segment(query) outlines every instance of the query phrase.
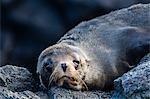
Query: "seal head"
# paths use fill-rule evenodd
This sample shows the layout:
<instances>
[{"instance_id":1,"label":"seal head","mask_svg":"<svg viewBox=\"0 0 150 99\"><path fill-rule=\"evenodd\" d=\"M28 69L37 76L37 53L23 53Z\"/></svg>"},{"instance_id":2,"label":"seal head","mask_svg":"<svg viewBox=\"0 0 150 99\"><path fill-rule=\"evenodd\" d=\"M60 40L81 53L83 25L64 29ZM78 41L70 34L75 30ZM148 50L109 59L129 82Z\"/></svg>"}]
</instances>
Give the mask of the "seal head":
<instances>
[{"instance_id":1,"label":"seal head","mask_svg":"<svg viewBox=\"0 0 150 99\"><path fill-rule=\"evenodd\" d=\"M86 58L80 50L75 48L75 47L61 45L59 44L60 45L55 45L48 48L43 51L39 57L38 62L37 68L37 72L39 75L40 81L43 87L48 88L49 88L54 84L58 86L61 86L66 88L70 88L76 90L88 90L88 88L85 82L84 83L85 76L86 70L87 72L88 62Z\"/></svg>"}]
</instances>

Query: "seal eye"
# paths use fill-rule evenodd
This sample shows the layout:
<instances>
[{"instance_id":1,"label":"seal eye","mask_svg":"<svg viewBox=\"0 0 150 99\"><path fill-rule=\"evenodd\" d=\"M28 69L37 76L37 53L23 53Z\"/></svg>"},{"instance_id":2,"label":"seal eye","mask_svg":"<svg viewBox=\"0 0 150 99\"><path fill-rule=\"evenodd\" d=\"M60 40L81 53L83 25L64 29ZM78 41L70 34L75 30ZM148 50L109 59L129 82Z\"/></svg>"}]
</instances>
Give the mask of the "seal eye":
<instances>
[{"instance_id":1,"label":"seal eye","mask_svg":"<svg viewBox=\"0 0 150 99\"><path fill-rule=\"evenodd\" d=\"M43 66L44 66L44 67L48 72L52 72L52 62L50 61L46 61L48 62L45 62Z\"/></svg>"},{"instance_id":2,"label":"seal eye","mask_svg":"<svg viewBox=\"0 0 150 99\"><path fill-rule=\"evenodd\" d=\"M79 65L80 62L77 60L73 60L73 63Z\"/></svg>"},{"instance_id":3,"label":"seal eye","mask_svg":"<svg viewBox=\"0 0 150 99\"><path fill-rule=\"evenodd\" d=\"M77 60L73 60L73 62L75 65L75 66L76 71L80 62Z\"/></svg>"}]
</instances>

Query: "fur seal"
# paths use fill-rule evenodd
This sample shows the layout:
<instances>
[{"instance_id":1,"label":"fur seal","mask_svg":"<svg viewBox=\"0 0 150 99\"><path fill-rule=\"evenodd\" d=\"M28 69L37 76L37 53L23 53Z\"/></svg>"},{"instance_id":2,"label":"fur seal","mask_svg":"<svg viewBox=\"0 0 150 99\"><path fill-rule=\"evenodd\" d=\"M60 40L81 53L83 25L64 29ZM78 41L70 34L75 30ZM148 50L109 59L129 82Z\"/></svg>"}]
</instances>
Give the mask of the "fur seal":
<instances>
[{"instance_id":1,"label":"fur seal","mask_svg":"<svg viewBox=\"0 0 150 99\"><path fill-rule=\"evenodd\" d=\"M70 88L76 90L108 89L113 85L113 80L120 76L124 73L131 69L133 65L137 64L141 58L145 55L150 52L150 24L148 16L149 11L148 5L138 5L129 8L117 11L101 17L96 18L87 22L84 22L80 24L63 36L56 44L45 49L40 55L38 59L37 68L37 72L39 76L41 83L45 88L49 88L53 85L62 86L66 88ZM131 16L134 15L134 17Z\"/></svg>"}]
</instances>

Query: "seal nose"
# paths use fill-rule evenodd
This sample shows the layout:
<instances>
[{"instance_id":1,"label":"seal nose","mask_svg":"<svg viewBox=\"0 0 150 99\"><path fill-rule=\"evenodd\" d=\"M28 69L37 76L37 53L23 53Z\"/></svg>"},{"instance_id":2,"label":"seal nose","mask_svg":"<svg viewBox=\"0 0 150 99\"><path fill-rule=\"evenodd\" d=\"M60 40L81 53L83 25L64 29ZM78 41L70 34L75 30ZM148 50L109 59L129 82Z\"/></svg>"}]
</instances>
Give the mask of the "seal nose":
<instances>
[{"instance_id":1,"label":"seal nose","mask_svg":"<svg viewBox=\"0 0 150 99\"><path fill-rule=\"evenodd\" d=\"M64 72L65 72L67 67L66 63L62 63L61 66Z\"/></svg>"}]
</instances>

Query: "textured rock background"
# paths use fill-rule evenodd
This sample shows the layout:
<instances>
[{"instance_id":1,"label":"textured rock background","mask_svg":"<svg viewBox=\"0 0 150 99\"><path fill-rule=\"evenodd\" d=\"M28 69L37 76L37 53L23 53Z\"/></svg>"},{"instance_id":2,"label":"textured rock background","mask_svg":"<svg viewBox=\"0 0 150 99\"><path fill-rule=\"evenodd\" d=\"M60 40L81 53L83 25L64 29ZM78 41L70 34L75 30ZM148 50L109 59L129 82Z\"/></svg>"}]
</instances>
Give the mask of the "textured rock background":
<instances>
[{"instance_id":1,"label":"textured rock background","mask_svg":"<svg viewBox=\"0 0 150 99\"><path fill-rule=\"evenodd\" d=\"M113 98L118 98L118 97L122 99L124 98L139 99L137 98L146 99L150 98L150 53L141 60L140 64L137 65L136 68L134 68L127 73L126 73L121 77L120 77L114 81L115 87L115 91L113 95Z\"/></svg>"},{"instance_id":2,"label":"textured rock background","mask_svg":"<svg viewBox=\"0 0 150 99\"><path fill-rule=\"evenodd\" d=\"M8 65L0 67L0 99L19 99L23 98L27 99L31 98L36 99L67 99L94 99L102 99L114 99L118 98L123 99L129 98L136 99L134 98L141 99L150 98L150 54L149 54L143 58L139 64L135 65L135 68L134 68L120 77L114 81L114 90L108 91L87 91L83 92L70 90L56 87L53 87L49 90L42 90L42 89L39 84L38 80L33 79L33 74L29 72L26 68L16 66ZM112 17L115 12L122 16L126 16L127 19L128 13L129 12L134 12L140 10L143 14L147 14L150 15L146 12L150 9L150 4L144 5L139 4L122 10L116 11L104 16L98 18L99 21L103 22L103 18L106 17L112 20L112 21L120 18L122 17L116 18L118 17ZM133 13L129 15L134 15L134 13ZM149 24L149 21L145 23ZM144 18L140 18L138 19L142 19ZM142 9L147 9L145 10Z\"/></svg>"},{"instance_id":3,"label":"textured rock background","mask_svg":"<svg viewBox=\"0 0 150 99\"><path fill-rule=\"evenodd\" d=\"M26 68L13 66L9 65L7 65L0 68L0 82L2 82L0 85L7 87L9 90L14 91L20 91L29 90L33 90L34 87L33 86L34 81L32 77L32 75Z\"/></svg>"}]
</instances>

